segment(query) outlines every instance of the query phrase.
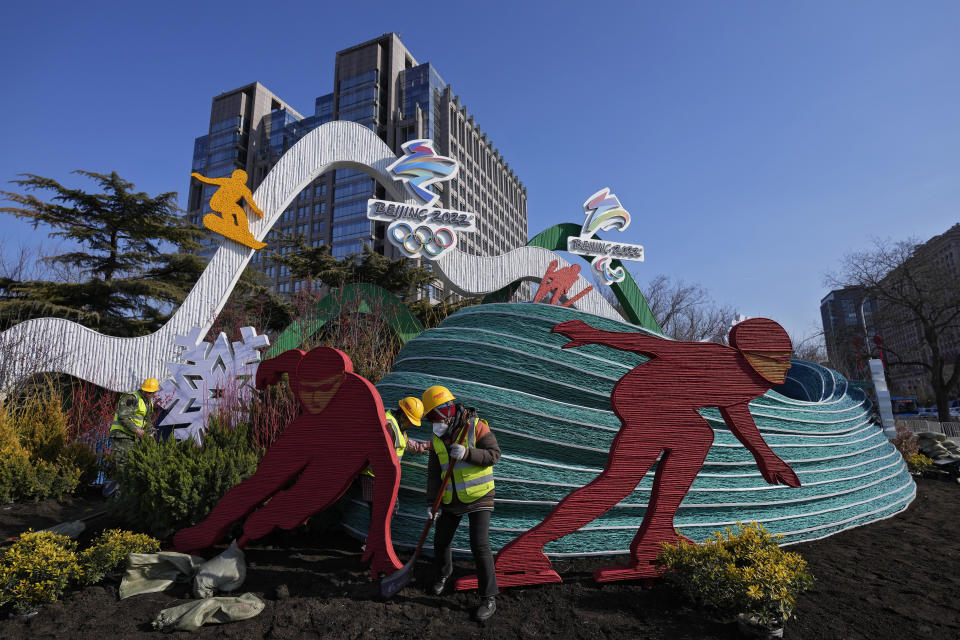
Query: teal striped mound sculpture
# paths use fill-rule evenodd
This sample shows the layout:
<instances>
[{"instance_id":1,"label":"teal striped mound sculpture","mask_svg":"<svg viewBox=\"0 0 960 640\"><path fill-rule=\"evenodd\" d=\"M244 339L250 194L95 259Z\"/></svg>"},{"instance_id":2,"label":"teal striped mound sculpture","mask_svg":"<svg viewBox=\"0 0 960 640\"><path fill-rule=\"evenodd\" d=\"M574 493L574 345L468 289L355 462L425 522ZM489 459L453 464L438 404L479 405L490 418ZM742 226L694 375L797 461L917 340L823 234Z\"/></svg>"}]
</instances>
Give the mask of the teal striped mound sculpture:
<instances>
[{"instance_id":1,"label":"teal striped mound sculpture","mask_svg":"<svg viewBox=\"0 0 960 640\"><path fill-rule=\"evenodd\" d=\"M568 339L549 330L559 322L578 318L599 329L628 332L646 329L563 307L522 303L482 305L463 309L402 347L391 372L376 385L386 408L437 383L449 388L465 406L474 406L495 432L503 453L496 472L496 507L490 527L491 546L496 550L541 521L564 496L598 476L620 423L610 408L609 395L615 383L646 357L597 345L561 350ZM766 484L752 456L727 429L716 409L701 410L716 435L703 468L676 514L675 526L694 541L702 541L714 531L737 522L760 521L770 532L784 534L783 544L816 539L891 516L906 508L915 497L915 486L901 457L870 417L869 403L860 390L849 388L842 377L829 369L795 359L786 383L750 403L751 412L768 445L797 472L803 486L796 488ZM629 498L580 530L546 545L545 552L555 557L626 554L644 514L656 468L651 469ZM425 523L426 455L403 457L398 510L393 519L392 538L397 547L414 547ZM346 529L361 538L367 530L367 511L363 502L349 502L345 515ZM462 552L469 550L467 527L461 527L453 546ZM408 432L413 438L429 440L429 429Z\"/></svg>"}]
</instances>

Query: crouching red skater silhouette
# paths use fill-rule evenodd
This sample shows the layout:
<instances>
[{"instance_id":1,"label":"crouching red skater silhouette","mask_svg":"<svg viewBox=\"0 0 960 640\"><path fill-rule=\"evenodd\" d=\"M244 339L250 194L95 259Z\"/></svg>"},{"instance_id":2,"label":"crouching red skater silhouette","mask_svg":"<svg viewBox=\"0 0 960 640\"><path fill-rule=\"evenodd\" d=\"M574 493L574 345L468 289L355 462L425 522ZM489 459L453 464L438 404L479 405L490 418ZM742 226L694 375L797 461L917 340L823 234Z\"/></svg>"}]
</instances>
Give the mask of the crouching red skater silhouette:
<instances>
[{"instance_id":1,"label":"crouching red skater silhouette","mask_svg":"<svg viewBox=\"0 0 960 640\"><path fill-rule=\"evenodd\" d=\"M565 497L542 522L502 548L494 561L500 587L561 581L543 551L544 544L576 531L609 510L631 493L662 452L645 515L630 548L631 560L628 565L599 569L593 576L599 582L655 577L659 574L654 562L662 542L674 543L683 537L675 532L672 520L702 466L715 436L712 429L697 410L703 407L717 407L730 430L753 455L765 482L800 487L800 481L792 469L771 450L757 429L747 403L785 380L793 345L779 323L757 317L735 325L729 333L730 346L707 342L678 342L639 333L600 331L578 320L563 322L551 330L570 338L564 349L594 343L651 357L625 375L611 390L611 407L623 425L611 445L606 466L596 479ZM469 577L456 587L473 588Z\"/></svg>"},{"instance_id":2,"label":"crouching red skater silhouette","mask_svg":"<svg viewBox=\"0 0 960 640\"><path fill-rule=\"evenodd\" d=\"M382 573L388 574L402 567L394 552L390 532L390 524L400 479L399 461L385 421L381 398L371 383L353 372L352 362L345 353L331 347L318 347L308 352L290 350L260 364L255 383L258 390L278 382L282 373L288 373L290 385L304 411L289 424L263 457L254 475L229 490L202 523L178 532L173 539L176 550L186 552L206 548L222 539L231 525L245 517L242 536L237 543L240 548L278 528L291 530L311 516L335 503L345 492L357 476L369 465L376 477L372 507L372 520L363 560L370 560L370 569L375 579Z\"/></svg>"}]
</instances>

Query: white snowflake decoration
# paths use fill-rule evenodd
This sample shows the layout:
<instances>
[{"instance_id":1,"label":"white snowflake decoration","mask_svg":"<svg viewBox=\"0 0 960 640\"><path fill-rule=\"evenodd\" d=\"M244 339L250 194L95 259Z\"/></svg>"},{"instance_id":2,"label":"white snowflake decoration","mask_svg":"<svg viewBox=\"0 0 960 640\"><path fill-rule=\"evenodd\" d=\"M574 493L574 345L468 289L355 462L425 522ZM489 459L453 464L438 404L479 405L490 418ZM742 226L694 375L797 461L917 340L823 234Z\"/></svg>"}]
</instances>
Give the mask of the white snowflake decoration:
<instances>
[{"instance_id":1,"label":"white snowflake decoration","mask_svg":"<svg viewBox=\"0 0 960 640\"><path fill-rule=\"evenodd\" d=\"M165 362L166 367L172 377L162 382L158 395L169 410L158 426L173 426L177 441L192 437L201 443L207 416L223 402L243 402L249 399L253 390L252 386L261 358L260 349L269 346L269 338L264 334L259 334L252 326L240 329L241 341L231 343L222 331L212 344L200 341L200 327L195 327L188 335L176 337L176 345L183 347L179 362Z\"/></svg>"}]
</instances>

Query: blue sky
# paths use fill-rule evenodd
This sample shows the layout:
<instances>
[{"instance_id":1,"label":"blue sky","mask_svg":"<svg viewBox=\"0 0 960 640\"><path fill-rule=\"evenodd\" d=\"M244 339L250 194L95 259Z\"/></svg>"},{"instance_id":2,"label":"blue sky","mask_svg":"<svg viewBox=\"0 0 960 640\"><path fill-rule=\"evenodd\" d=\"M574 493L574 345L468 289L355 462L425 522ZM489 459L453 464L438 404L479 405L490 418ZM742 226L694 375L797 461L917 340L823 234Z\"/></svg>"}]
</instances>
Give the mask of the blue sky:
<instances>
[{"instance_id":1,"label":"blue sky","mask_svg":"<svg viewBox=\"0 0 960 640\"><path fill-rule=\"evenodd\" d=\"M0 12L1 99L0 104L0 182L26 171L89 187L70 170L115 171L149 193L178 191L184 205L194 138L206 132L212 96L258 80L303 113L312 113L314 98L331 90L335 51L393 30L420 62L432 61L527 187L530 235L558 222L584 220L580 203L601 187L610 186L632 215L632 225L616 239L645 245L646 261L631 268L641 284L659 272L704 286L719 303L731 304L747 315L774 317L797 337L817 330L824 272L836 267L844 253L869 246L872 237L895 240L938 235L960 219L960 9L956 2L605 2L367 3L63 2L5 3ZM4 214L3 250L46 242L45 233Z\"/></svg>"}]
</instances>

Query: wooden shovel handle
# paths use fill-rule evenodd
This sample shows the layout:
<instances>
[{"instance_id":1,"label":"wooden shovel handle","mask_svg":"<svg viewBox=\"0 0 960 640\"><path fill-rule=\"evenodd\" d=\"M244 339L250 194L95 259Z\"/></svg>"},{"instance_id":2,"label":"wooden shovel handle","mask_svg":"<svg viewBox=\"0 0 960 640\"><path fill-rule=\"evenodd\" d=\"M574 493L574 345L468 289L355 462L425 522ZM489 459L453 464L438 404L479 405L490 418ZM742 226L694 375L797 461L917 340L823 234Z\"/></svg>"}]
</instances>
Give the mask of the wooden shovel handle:
<instances>
[{"instance_id":1,"label":"wooden shovel handle","mask_svg":"<svg viewBox=\"0 0 960 640\"><path fill-rule=\"evenodd\" d=\"M434 501L431 512L432 516L428 521L421 535L416 548L414 552L414 556L418 555L425 541L443 498L444 493L451 477L454 465L456 461L448 456L449 460L448 467L443 477L441 485L437 496ZM463 444L470 424L465 423L457 439L457 444Z\"/></svg>"}]
</instances>

